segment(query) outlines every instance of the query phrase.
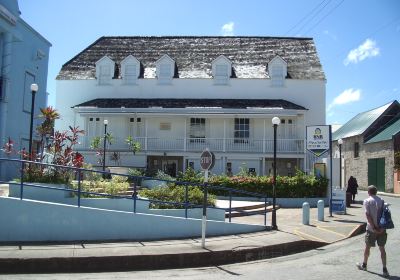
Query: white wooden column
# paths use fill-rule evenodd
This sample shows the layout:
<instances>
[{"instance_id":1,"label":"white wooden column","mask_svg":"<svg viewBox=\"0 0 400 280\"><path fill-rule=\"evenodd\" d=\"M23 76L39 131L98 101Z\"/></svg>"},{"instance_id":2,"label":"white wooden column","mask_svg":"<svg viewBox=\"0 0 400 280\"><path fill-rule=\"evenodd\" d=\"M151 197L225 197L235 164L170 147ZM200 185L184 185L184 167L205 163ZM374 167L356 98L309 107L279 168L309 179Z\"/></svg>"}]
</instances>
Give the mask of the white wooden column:
<instances>
[{"instance_id":1,"label":"white wooden column","mask_svg":"<svg viewBox=\"0 0 400 280\"><path fill-rule=\"evenodd\" d=\"M226 119L224 119L224 123L223 136L223 152L226 152Z\"/></svg>"},{"instance_id":2,"label":"white wooden column","mask_svg":"<svg viewBox=\"0 0 400 280\"><path fill-rule=\"evenodd\" d=\"M266 151L265 147L266 145L266 121L264 118L263 127L263 148L262 150L264 154Z\"/></svg>"},{"instance_id":3,"label":"white wooden column","mask_svg":"<svg viewBox=\"0 0 400 280\"><path fill-rule=\"evenodd\" d=\"M187 135L187 118L185 118L185 122L184 133L184 149L185 153L187 149L187 137L186 139Z\"/></svg>"},{"instance_id":4,"label":"white wooden column","mask_svg":"<svg viewBox=\"0 0 400 280\"><path fill-rule=\"evenodd\" d=\"M147 122L147 118L144 119L145 129L145 151L147 151L148 147L147 148L148 144L148 133Z\"/></svg>"}]
</instances>

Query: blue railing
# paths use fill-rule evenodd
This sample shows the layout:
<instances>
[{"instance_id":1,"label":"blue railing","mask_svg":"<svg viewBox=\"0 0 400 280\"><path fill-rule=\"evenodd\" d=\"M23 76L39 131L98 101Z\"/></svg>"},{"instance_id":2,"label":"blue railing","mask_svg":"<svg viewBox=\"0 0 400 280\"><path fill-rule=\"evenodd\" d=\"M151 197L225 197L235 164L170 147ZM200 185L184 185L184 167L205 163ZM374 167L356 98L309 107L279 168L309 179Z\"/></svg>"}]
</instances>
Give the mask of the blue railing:
<instances>
[{"instance_id":1,"label":"blue railing","mask_svg":"<svg viewBox=\"0 0 400 280\"><path fill-rule=\"evenodd\" d=\"M183 206L185 210L185 218L188 218L188 209L204 207L206 200L202 205L189 203L188 190L189 186L199 186L203 191L205 199L209 190L209 189L220 190L229 193L229 207L225 208L210 206L206 208L220 209L228 212L229 223L231 222L232 210L232 200L233 194L237 193L238 194L263 199L264 205L264 225L266 225L267 205L267 197L261 194L230 188L223 186L216 186L205 183L198 183L157 179L145 176L136 176L105 171L80 168L69 166L51 164L17 159L0 158L0 163L5 162L10 164L14 163L20 165L20 191L19 198L22 200L24 196L24 186L62 191L66 191L74 193L77 197L77 206L81 208L81 197L87 195L111 198L125 199L129 199L133 201L133 213L137 213L137 201L146 201L152 203ZM26 165L34 165L32 164L42 166L47 168L62 169L70 170L75 176L77 183L77 189L69 188L64 188L40 185L24 181ZM82 190L82 176L85 172L92 173L98 173L108 177L113 175L127 177L129 182L133 182L133 192L131 196L123 195L116 195L104 193L90 192ZM173 183L177 185L181 185L185 187L185 201L181 202L161 201L159 200L139 198L137 181L146 180L152 180L163 181L167 183ZM0 177L0 183L9 183L9 181L3 181ZM4 169L4 164L0 167Z\"/></svg>"}]
</instances>

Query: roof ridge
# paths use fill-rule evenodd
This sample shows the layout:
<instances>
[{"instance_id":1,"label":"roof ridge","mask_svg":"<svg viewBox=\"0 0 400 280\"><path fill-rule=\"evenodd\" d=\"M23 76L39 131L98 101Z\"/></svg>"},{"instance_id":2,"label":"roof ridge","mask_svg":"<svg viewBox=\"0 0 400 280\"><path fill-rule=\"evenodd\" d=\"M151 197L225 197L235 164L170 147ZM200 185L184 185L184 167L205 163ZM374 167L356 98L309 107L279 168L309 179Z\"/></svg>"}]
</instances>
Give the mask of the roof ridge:
<instances>
[{"instance_id":1,"label":"roof ridge","mask_svg":"<svg viewBox=\"0 0 400 280\"><path fill-rule=\"evenodd\" d=\"M181 39L186 38L184 39L195 38L221 38L219 39L226 38L243 38L247 39L256 38L261 39L259 38L272 39L281 39L302 40L313 40L313 38L311 37L296 37L274 36L262 36L258 35L252 36L253 35L237 36L229 36L207 35L178 35L180 36L172 35L163 35L159 36L155 35L135 35L131 36L127 35L126 36L122 35L123 36L103 36L98 39L98 40L102 39L113 38L142 38L153 39L151 38L158 39L163 39L167 38L174 39L174 38Z\"/></svg>"}]
</instances>

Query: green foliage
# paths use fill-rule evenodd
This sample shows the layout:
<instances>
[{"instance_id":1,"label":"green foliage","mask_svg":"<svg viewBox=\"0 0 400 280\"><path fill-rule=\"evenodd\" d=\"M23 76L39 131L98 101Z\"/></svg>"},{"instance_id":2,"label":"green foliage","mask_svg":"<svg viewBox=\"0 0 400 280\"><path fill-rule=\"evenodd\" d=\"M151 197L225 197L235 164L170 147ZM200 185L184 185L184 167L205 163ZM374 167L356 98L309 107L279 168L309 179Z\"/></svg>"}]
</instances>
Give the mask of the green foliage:
<instances>
[{"instance_id":1,"label":"green foliage","mask_svg":"<svg viewBox=\"0 0 400 280\"><path fill-rule=\"evenodd\" d=\"M329 180L323 177L317 178L313 175L307 175L301 172L297 172L295 176L291 177L283 176L277 176L276 181L276 193L277 197L291 198L306 197L325 197ZM220 175L218 176L214 176L210 178L209 183L216 186L221 185L230 188L263 194L269 197L273 196L273 176L238 176L228 177L225 175ZM227 191L218 190L210 188L210 192L217 195L229 195ZM234 196L246 196L245 194L235 193Z\"/></svg>"},{"instance_id":2,"label":"green foliage","mask_svg":"<svg viewBox=\"0 0 400 280\"><path fill-rule=\"evenodd\" d=\"M144 176L144 170L135 168L131 168L129 169L128 170L128 174L131 176Z\"/></svg>"},{"instance_id":3,"label":"green foliage","mask_svg":"<svg viewBox=\"0 0 400 280\"><path fill-rule=\"evenodd\" d=\"M32 163L31 166L26 165L24 172L23 180L26 182L46 183L57 184L69 184L73 176L72 172L60 172L53 168L45 168L39 165L35 166Z\"/></svg>"},{"instance_id":4,"label":"green foliage","mask_svg":"<svg viewBox=\"0 0 400 280\"><path fill-rule=\"evenodd\" d=\"M193 168L189 167L183 172L178 172L177 181L189 182L196 183L203 183L204 179L203 175L201 171L195 171Z\"/></svg>"},{"instance_id":5,"label":"green foliage","mask_svg":"<svg viewBox=\"0 0 400 280\"><path fill-rule=\"evenodd\" d=\"M110 180L102 180L104 179L94 181L88 180L81 181L81 191L86 192L103 193L111 195L116 195L123 194L129 190L129 184L127 180L124 176L115 176ZM73 181L72 184L72 188L76 190L78 189L78 181ZM95 195L94 195L82 194L82 197L100 197ZM124 177L124 179L120 177Z\"/></svg>"},{"instance_id":6,"label":"green foliage","mask_svg":"<svg viewBox=\"0 0 400 280\"><path fill-rule=\"evenodd\" d=\"M177 180L173 177L165 173L161 170L158 170L156 175L154 177L157 179L170 181L174 181Z\"/></svg>"},{"instance_id":7,"label":"green foliage","mask_svg":"<svg viewBox=\"0 0 400 280\"><path fill-rule=\"evenodd\" d=\"M160 187L152 189L144 189L139 191L139 196L148 198L152 200L156 200L172 202L179 203L185 203L185 186L179 186L171 183L168 187ZM201 188L196 186L188 186L188 199L189 203L196 205L202 205L204 197L203 192ZM185 208L184 205L177 205L158 203L151 203L151 208L164 209L181 209ZM207 198L207 204L210 206L215 206L215 196L211 194Z\"/></svg>"},{"instance_id":8,"label":"green foliage","mask_svg":"<svg viewBox=\"0 0 400 280\"><path fill-rule=\"evenodd\" d=\"M95 136L97 137L93 137L90 144L90 148L94 150L95 150L100 148L101 138L100 136Z\"/></svg>"},{"instance_id":9,"label":"green foliage","mask_svg":"<svg viewBox=\"0 0 400 280\"><path fill-rule=\"evenodd\" d=\"M140 142L135 141L132 137L133 136L128 136L125 140L125 141L128 145L130 151L134 154L139 151L141 150L141 146Z\"/></svg>"},{"instance_id":10,"label":"green foliage","mask_svg":"<svg viewBox=\"0 0 400 280\"><path fill-rule=\"evenodd\" d=\"M86 179L84 180L93 181L100 181L102 178L102 174L97 172L83 172L83 177L82 178ZM84 164L83 167L84 169L93 170L94 170L92 165L90 164Z\"/></svg>"}]
</instances>

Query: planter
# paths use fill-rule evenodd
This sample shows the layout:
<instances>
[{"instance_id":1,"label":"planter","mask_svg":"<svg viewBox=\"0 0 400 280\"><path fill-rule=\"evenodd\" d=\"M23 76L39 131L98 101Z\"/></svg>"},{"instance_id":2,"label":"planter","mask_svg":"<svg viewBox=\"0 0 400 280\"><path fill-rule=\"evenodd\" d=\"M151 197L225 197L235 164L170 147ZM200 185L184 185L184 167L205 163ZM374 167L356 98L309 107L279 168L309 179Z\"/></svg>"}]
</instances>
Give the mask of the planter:
<instances>
[{"instance_id":1,"label":"planter","mask_svg":"<svg viewBox=\"0 0 400 280\"><path fill-rule=\"evenodd\" d=\"M28 199L44 201L64 203L66 198L71 198L73 193L72 191L68 190L69 186L64 184L54 184L40 183L24 182L23 189L23 198ZM19 182L9 182L9 197L15 197L19 198L21 193L21 187ZM59 190L55 188L64 189L68 189L66 190ZM42 187L48 187L50 188L40 188Z\"/></svg>"},{"instance_id":2,"label":"planter","mask_svg":"<svg viewBox=\"0 0 400 280\"><path fill-rule=\"evenodd\" d=\"M142 179L141 187L151 189L158 187L165 187L167 186L167 182L158 180L150 179L144 179L143 181Z\"/></svg>"}]
</instances>

